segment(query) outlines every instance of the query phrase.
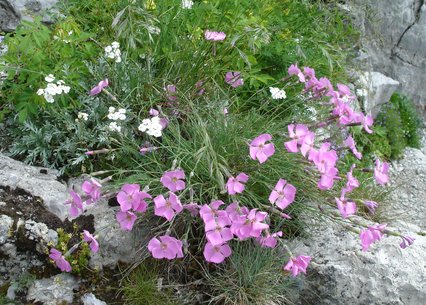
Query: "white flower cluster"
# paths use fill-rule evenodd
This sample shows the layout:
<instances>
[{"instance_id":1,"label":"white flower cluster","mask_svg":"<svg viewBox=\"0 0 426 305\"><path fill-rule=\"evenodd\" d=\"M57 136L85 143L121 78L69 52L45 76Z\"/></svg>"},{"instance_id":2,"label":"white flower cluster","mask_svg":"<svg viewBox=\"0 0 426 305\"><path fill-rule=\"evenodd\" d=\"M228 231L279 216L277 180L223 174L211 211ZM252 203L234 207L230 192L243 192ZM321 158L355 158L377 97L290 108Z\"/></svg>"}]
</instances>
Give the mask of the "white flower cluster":
<instances>
[{"instance_id":1,"label":"white flower cluster","mask_svg":"<svg viewBox=\"0 0 426 305\"><path fill-rule=\"evenodd\" d=\"M141 132L145 132L149 135L156 137L161 137L162 133L163 126L161 124L161 120L158 116L154 116L154 117L146 119L144 119L138 128Z\"/></svg>"},{"instance_id":2,"label":"white flower cluster","mask_svg":"<svg viewBox=\"0 0 426 305\"><path fill-rule=\"evenodd\" d=\"M269 88L272 98L275 99L285 99L286 97L286 92L283 90L275 87L271 87Z\"/></svg>"},{"instance_id":3,"label":"white flower cluster","mask_svg":"<svg viewBox=\"0 0 426 305\"><path fill-rule=\"evenodd\" d=\"M108 58L114 59L116 61L114 62L120 63L121 61L121 52L119 48L120 46L118 42L113 42L112 44L106 47L105 48L105 56Z\"/></svg>"},{"instance_id":4,"label":"white flower cluster","mask_svg":"<svg viewBox=\"0 0 426 305\"><path fill-rule=\"evenodd\" d=\"M117 122L113 121L115 122L111 122L108 126L108 129L111 131L121 132L121 126L118 125Z\"/></svg>"},{"instance_id":5,"label":"white flower cluster","mask_svg":"<svg viewBox=\"0 0 426 305\"><path fill-rule=\"evenodd\" d=\"M182 0L182 8L185 9L191 9L194 3L192 0Z\"/></svg>"},{"instance_id":6,"label":"white flower cluster","mask_svg":"<svg viewBox=\"0 0 426 305\"><path fill-rule=\"evenodd\" d=\"M87 121L88 119L88 114L83 112L78 112L77 119L75 119L76 122L80 121L78 120Z\"/></svg>"},{"instance_id":7,"label":"white flower cluster","mask_svg":"<svg viewBox=\"0 0 426 305\"><path fill-rule=\"evenodd\" d=\"M108 117L111 120L115 121L119 120L124 121L126 118L126 109L121 108L116 111L116 108L114 107L109 107L108 112L109 112Z\"/></svg>"},{"instance_id":8,"label":"white flower cluster","mask_svg":"<svg viewBox=\"0 0 426 305\"><path fill-rule=\"evenodd\" d=\"M112 122L110 122L108 126L108 129L111 131L121 132L121 126L117 124L116 120L117 121L124 121L126 118L126 109L121 108L116 111L116 108L114 107L109 107L108 111L109 113L107 117L109 117L107 118L114 121Z\"/></svg>"},{"instance_id":9,"label":"white flower cluster","mask_svg":"<svg viewBox=\"0 0 426 305\"><path fill-rule=\"evenodd\" d=\"M70 90L70 86L65 86L65 82L63 80L59 80L55 83L54 84L55 78L52 74L47 75L44 80L48 83L45 89L40 88L37 92L38 95L43 95L47 102L52 103L54 102L54 97L55 95L59 95L63 93L68 94Z\"/></svg>"}]
</instances>

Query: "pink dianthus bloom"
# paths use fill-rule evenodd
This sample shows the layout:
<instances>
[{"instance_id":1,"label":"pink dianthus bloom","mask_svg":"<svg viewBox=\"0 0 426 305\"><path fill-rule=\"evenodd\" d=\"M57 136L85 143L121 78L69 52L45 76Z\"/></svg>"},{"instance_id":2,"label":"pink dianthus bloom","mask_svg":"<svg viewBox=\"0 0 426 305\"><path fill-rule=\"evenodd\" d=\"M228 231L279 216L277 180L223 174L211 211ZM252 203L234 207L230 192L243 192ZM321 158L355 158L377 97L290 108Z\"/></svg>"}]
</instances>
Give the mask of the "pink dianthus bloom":
<instances>
[{"instance_id":1,"label":"pink dianthus bloom","mask_svg":"<svg viewBox=\"0 0 426 305\"><path fill-rule=\"evenodd\" d=\"M299 80L299 82L305 82L305 76L298 67L297 65L293 64L288 68L288 73L290 76L294 75L298 76Z\"/></svg>"},{"instance_id":2,"label":"pink dianthus bloom","mask_svg":"<svg viewBox=\"0 0 426 305\"><path fill-rule=\"evenodd\" d=\"M285 141L285 146L288 151L293 153L298 152L298 146L302 145L304 137L309 133L308 127L306 125L302 124L298 124L294 125L295 124L289 124L288 127L289 137L293 140L286 142Z\"/></svg>"},{"instance_id":3,"label":"pink dianthus bloom","mask_svg":"<svg viewBox=\"0 0 426 305\"><path fill-rule=\"evenodd\" d=\"M232 254L232 251L228 244L224 243L219 245L215 245L215 246L209 242L207 242L204 249L203 253L206 260L208 262L217 263L215 264L221 263L228 257Z\"/></svg>"},{"instance_id":4,"label":"pink dianthus bloom","mask_svg":"<svg viewBox=\"0 0 426 305\"><path fill-rule=\"evenodd\" d=\"M135 222L137 218L137 216L133 213L129 211L120 211L116 214L116 218L119 223L122 230L124 230L131 231Z\"/></svg>"},{"instance_id":5,"label":"pink dianthus bloom","mask_svg":"<svg viewBox=\"0 0 426 305\"><path fill-rule=\"evenodd\" d=\"M375 179L378 184L383 185L387 184L389 180L388 172L389 170L389 164L385 162L382 163L378 158L376 161L376 166L374 170L374 175Z\"/></svg>"},{"instance_id":6,"label":"pink dianthus bloom","mask_svg":"<svg viewBox=\"0 0 426 305\"><path fill-rule=\"evenodd\" d=\"M219 207L223 205L225 203L221 200L217 200L212 202L208 205L206 204L201 207L199 212L201 217L205 223L207 223L213 220L217 217L226 216L227 218L227 212L223 210L219 210Z\"/></svg>"},{"instance_id":7,"label":"pink dianthus bloom","mask_svg":"<svg viewBox=\"0 0 426 305\"><path fill-rule=\"evenodd\" d=\"M248 175L244 173L240 173L237 177L230 177L227 182L226 184L227 190L230 195L234 195L238 193L242 193L244 191L245 187L244 183L246 183L248 181L249 177Z\"/></svg>"},{"instance_id":8,"label":"pink dianthus bloom","mask_svg":"<svg viewBox=\"0 0 426 305\"><path fill-rule=\"evenodd\" d=\"M374 214L375 213L375 209L376 209L378 205L377 202L371 201L363 201L363 203L368 209L371 214Z\"/></svg>"},{"instance_id":9,"label":"pink dianthus bloom","mask_svg":"<svg viewBox=\"0 0 426 305\"><path fill-rule=\"evenodd\" d=\"M96 253L99 249L99 244L95 237L89 232L87 230L83 230L83 240L89 243L89 246L92 251L92 252Z\"/></svg>"},{"instance_id":10,"label":"pink dianthus bloom","mask_svg":"<svg viewBox=\"0 0 426 305\"><path fill-rule=\"evenodd\" d=\"M282 268L287 271L291 271L292 276L295 277L301 272L305 274L306 274L306 269L310 262L311 258L310 256L305 256L301 255L295 258L290 258L289 262Z\"/></svg>"},{"instance_id":11,"label":"pink dianthus bloom","mask_svg":"<svg viewBox=\"0 0 426 305\"><path fill-rule=\"evenodd\" d=\"M165 235L166 236L159 236L159 238L153 238L149 241L148 245L148 249L151 253L154 258L161 259L165 258L171 260L177 258L183 258L183 252L182 250L183 242L173 237Z\"/></svg>"},{"instance_id":12,"label":"pink dianthus bloom","mask_svg":"<svg viewBox=\"0 0 426 305\"><path fill-rule=\"evenodd\" d=\"M345 146L349 148L357 159L361 160L362 156L362 154L361 153L357 151L356 144L354 140L350 135L344 142Z\"/></svg>"},{"instance_id":13,"label":"pink dianthus bloom","mask_svg":"<svg viewBox=\"0 0 426 305\"><path fill-rule=\"evenodd\" d=\"M182 180L185 179L185 174L183 170L177 169L178 170L168 171L164 172L164 173L160 180L164 187L168 188L170 191L174 192L179 191L185 189L185 181Z\"/></svg>"},{"instance_id":14,"label":"pink dianthus bloom","mask_svg":"<svg viewBox=\"0 0 426 305\"><path fill-rule=\"evenodd\" d=\"M269 214L265 213L267 212L257 211L257 209L253 209L246 215L242 215L233 220L231 227L231 232L235 235L241 240L243 240L252 237L256 238L260 236L263 230L269 229L269 225L263 222Z\"/></svg>"},{"instance_id":15,"label":"pink dianthus bloom","mask_svg":"<svg viewBox=\"0 0 426 305\"><path fill-rule=\"evenodd\" d=\"M279 237L282 237L282 231L281 231L271 234L268 232L266 236L263 237L263 236L257 238L256 240L260 245L261 247L274 248L276 247L278 240Z\"/></svg>"},{"instance_id":16,"label":"pink dianthus bloom","mask_svg":"<svg viewBox=\"0 0 426 305\"><path fill-rule=\"evenodd\" d=\"M76 217L80 215L80 214L84 212L84 209L81 197L75 191L71 190L69 190L69 192L72 198L66 201L65 204L70 204L70 213L71 217Z\"/></svg>"},{"instance_id":17,"label":"pink dianthus bloom","mask_svg":"<svg viewBox=\"0 0 426 305\"><path fill-rule=\"evenodd\" d=\"M226 38L226 34L223 32L218 32L214 31L206 30L204 34L206 40L217 41L222 41Z\"/></svg>"},{"instance_id":18,"label":"pink dianthus bloom","mask_svg":"<svg viewBox=\"0 0 426 305\"><path fill-rule=\"evenodd\" d=\"M273 143L266 143L266 142L271 140L272 136L269 134L262 134L251 141L250 146L250 157L254 160L258 159L257 160L261 163L263 163L270 157L275 153L275 147Z\"/></svg>"},{"instance_id":19,"label":"pink dianthus bloom","mask_svg":"<svg viewBox=\"0 0 426 305\"><path fill-rule=\"evenodd\" d=\"M356 213L356 203L352 201L349 201L343 197L339 198L335 198L337 205L338 208L340 213L343 218L347 218L348 216L353 215Z\"/></svg>"},{"instance_id":20,"label":"pink dianthus bloom","mask_svg":"<svg viewBox=\"0 0 426 305\"><path fill-rule=\"evenodd\" d=\"M52 248L51 250L50 248L50 253L49 258L53 260L59 269L63 272L69 272L73 269L72 268L70 264L65 258L60 251L54 248Z\"/></svg>"},{"instance_id":21,"label":"pink dianthus bloom","mask_svg":"<svg viewBox=\"0 0 426 305\"><path fill-rule=\"evenodd\" d=\"M305 77L308 78L315 78L315 70L312 68L308 67L304 67L303 69Z\"/></svg>"},{"instance_id":22,"label":"pink dianthus bloom","mask_svg":"<svg viewBox=\"0 0 426 305\"><path fill-rule=\"evenodd\" d=\"M183 209L182 205L177 195L172 192L169 192L169 196L166 200L163 195L160 195L154 198L155 207L154 212L155 215L160 216L165 218L169 221L177 214L181 212Z\"/></svg>"},{"instance_id":23,"label":"pink dianthus bloom","mask_svg":"<svg viewBox=\"0 0 426 305\"><path fill-rule=\"evenodd\" d=\"M225 78L225 82L229 84L234 88L244 85L244 81L241 77L241 72L235 71L230 71L226 73Z\"/></svg>"},{"instance_id":24,"label":"pink dianthus bloom","mask_svg":"<svg viewBox=\"0 0 426 305\"><path fill-rule=\"evenodd\" d=\"M276 204L279 208L283 210L284 209L295 200L296 188L285 180L283 179L279 179L274 189L271 193L269 197L269 200L271 204Z\"/></svg>"},{"instance_id":25,"label":"pink dianthus bloom","mask_svg":"<svg viewBox=\"0 0 426 305\"><path fill-rule=\"evenodd\" d=\"M127 211L131 209L138 212L145 212L147 208L148 204L144 199L149 198L153 198L149 194L140 190L140 186L137 184L124 184L121 189L117 196L117 200L119 203L122 211Z\"/></svg>"},{"instance_id":26,"label":"pink dianthus bloom","mask_svg":"<svg viewBox=\"0 0 426 305\"><path fill-rule=\"evenodd\" d=\"M356 123L359 123L364 126L363 127L366 132L370 134L374 132L368 127L371 127L373 124L373 119L371 115L365 115L362 113L356 113L354 119Z\"/></svg>"},{"instance_id":27,"label":"pink dianthus bloom","mask_svg":"<svg viewBox=\"0 0 426 305\"><path fill-rule=\"evenodd\" d=\"M232 222L235 220L239 219L239 216L244 216L248 215L249 211L249 210L246 206L240 207L238 203L234 202L229 205L228 206L225 210L226 213L229 218Z\"/></svg>"},{"instance_id":28,"label":"pink dianthus bloom","mask_svg":"<svg viewBox=\"0 0 426 305\"><path fill-rule=\"evenodd\" d=\"M353 175L353 170L356 166L354 163L351 167L350 171L347 174L347 181L346 185L342 190L342 196L344 196L344 194L348 193L359 187L359 182Z\"/></svg>"},{"instance_id":29,"label":"pink dianthus bloom","mask_svg":"<svg viewBox=\"0 0 426 305\"><path fill-rule=\"evenodd\" d=\"M219 245L224 243L232 239L233 235L229 227L231 223L230 219L226 216L221 216L211 220L205 223L206 239L213 245Z\"/></svg>"},{"instance_id":30,"label":"pink dianthus bloom","mask_svg":"<svg viewBox=\"0 0 426 305\"><path fill-rule=\"evenodd\" d=\"M379 240L384 236L383 232L388 224L381 224L379 225L371 226L367 229L360 232L360 236L362 248L362 251L367 251L372 243Z\"/></svg>"},{"instance_id":31,"label":"pink dianthus bloom","mask_svg":"<svg viewBox=\"0 0 426 305\"><path fill-rule=\"evenodd\" d=\"M168 100L172 102L177 100L176 92L177 90L175 85L168 85L165 87L166 93L167 91L167 96Z\"/></svg>"},{"instance_id":32,"label":"pink dianthus bloom","mask_svg":"<svg viewBox=\"0 0 426 305\"><path fill-rule=\"evenodd\" d=\"M91 177L90 181L85 181L82 185L82 190L90 197L86 202L86 204L89 204L95 202L99 200L101 196L101 189L102 185L95 179Z\"/></svg>"},{"instance_id":33,"label":"pink dianthus bloom","mask_svg":"<svg viewBox=\"0 0 426 305\"><path fill-rule=\"evenodd\" d=\"M106 88L109 84L108 79L105 79L101 81L97 85L90 90L90 95L93 96L99 94L102 90L102 89Z\"/></svg>"},{"instance_id":34,"label":"pink dianthus bloom","mask_svg":"<svg viewBox=\"0 0 426 305\"><path fill-rule=\"evenodd\" d=\"M184 205L183 204L183 209L187 210L192 214L190 215L195 216L193 217L197 216L201 207L196 203L192 202Z\"/></svg>"},{"instance_id":35,"label":"pink dianthus bloom","mask_svg":"<svg viewBox=\"0 0 426 305\"><path fill-rule=\"evenodd\" d=\"M313 132L308 132L303 138L302 144L301 145L300 150L303 156L306 157L308 153L309 152L314 149L314 145L315 135Z\"/></svg>"},{"instance_id":36,"label":"pink dianthus bloom","mask_svg":"<svg viewBox=\"0 0 426 305\"><path fill-rule=\"evenodd\" d=\"M404 249L410 246L414 243L415 238L408 236L401 236L402 240L402 241L400 245L401 248Z\"/></svg>"}]
</instances>

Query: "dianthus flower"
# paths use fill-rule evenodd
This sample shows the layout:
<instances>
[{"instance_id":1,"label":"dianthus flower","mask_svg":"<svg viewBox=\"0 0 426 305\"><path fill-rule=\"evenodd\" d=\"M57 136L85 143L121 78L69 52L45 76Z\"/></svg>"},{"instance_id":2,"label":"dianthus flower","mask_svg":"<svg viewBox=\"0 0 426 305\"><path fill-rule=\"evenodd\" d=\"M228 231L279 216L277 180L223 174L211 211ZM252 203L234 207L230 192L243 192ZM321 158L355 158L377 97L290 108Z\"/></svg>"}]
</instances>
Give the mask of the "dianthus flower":
<instances>
[{"instance_id":1,"label":"dianthus flower","mask_svg":"<svg viewBox=\"0 0 426 305\"><path fill-rule=\"evenodd\" d=\"M185 174L183 170L179 169L176 170L163 172L163 175L160 180L164 187L168 188L170 191L174 192L182 190L186 189L185 188L185 181L183 181L185 178Z\"/></svg>"},{"instance_id":2,"label":"dianthus flower","mask_svg":"<svg viewBox=\"0 0 426 305\"><path fill-rule=\"evenodd\" d=\"M234 88L241 86L244 84L244 80L241 77L241 72L235 71L234 72L230 71L226 73L225 78L225 82L229 84Z\"/></svg>"},{"instance_id":3,"label":"dianthus flower","mask_svg":"<svg viewBox=\"0 0 426 305\"><path fill-rule=\"evenodd\" d=\"M362 154L361 153L357 151L356 144L354 140L350 135L344 142L345 146L349 148L357 159L361 160L362 156Z\"/></svg>"},{"instance_id":4,"label":"dianthus flower","mask_svg":"<svg viewBox=\"0 0 426 305\"><path fill-rule=\"evenodd\" d=\"M77 193L72 190L69 190L70 196L71 194L72 199L66 201L65 204L70 204L70 214L72 217L76 217L83 213L84 209L81 197Z\"/></svg>"},{"instance_id":5,"label":"dianthus flower","mask_svg":"<svg viewBox=\"0 0 426 305\"><path fill-rule=\"evenodd\" d=\"M52 248L51 250L50 248L50 253L49 258L53 260L59 269L63 272L71 272L72 268L70 264L65 258L60 251L54 248Z\"/></svg>"},{"instance_id":6,"label":"dianthus flower","mask_svg":"<svg viewBox=\"0 0 426 305\"><path fill-rule=\"evenodd\" d=\"M291 77L291 75L295 75L298 76L300 82L305 82L305 76L297 66L297 65L292 64L288 69L288 73Z\"/></svg>"},{"instance_id":7,"label":"dianthus flower","mask_svg":"<svg viewBox=\"0 0 426 305\"><path fill-rule=\"evenodd\" d=\"M249 211L249 210L246 206L240 207L239 204L234 202L229 205L228 206L225 210L226 214L228 217L232 222L235 220L239 219L239 216L244 216L248 215Z\"/></svg>"},{"instance_id":8,"label":"dianthus flower","mask_svg":"<svg viewBox=\"0 0 426 305\"><path fill-rule=\"evenodd\" d=\"M363 201L363 203L368 209L371 214L374 214L375 213L375 209L376 209L378 205L377 202L371 201Z\"/></svg>"},{"instance_id":9,"label":"dianthus flower","mask_svg":"<svg viewBox=\"0 0 426 305\"><path fill-rule=\"evenodd\" d=\"M308 132L303 138L302 144L301 145L300 150L303 156L306 157L309 151L310 152L313 148L314 150L314 146L315 134L312 132Z\"/></svg>"},{"instance_id":10,"label":"dianthus flower","mask_svg":"<svg viewBox=\"0 0 426 305\"><path fill-rule=\"evenodd\" d=\"M301 255L295 258L290 258L289 262L285 265L283 269L287 271L291 271L292 276L295 277L301 272L305 274L306 274L306 269L310 262L311 258L310 256L305 256Z\"/></svg>"},{"instance_id":11,"label":"dianthus flower","mask_svg":"<svg viewBox=\"0 0 426 305\"><path fill-rule=\"evenodd\" d=\"M347 218L347 217L356 213L356 206L355 202L351 201L349 201L343 197L339 198L335 198L337 205L338 208L340 213L343 218Z\"/></svg>"},{"instance_id":12,"label":"dianthus flower","mask_svg":"<svg viewBox=\"0 0 426 305\"><path fill-rule=\"evenodd\" d=\"M374 176L377 183L381 185L385 185L389 180L388 172L389 170L389 164L385 162L382 163L378 158L376 161L376 166L374 170Z\"/></svg>"},{"instance_id":13,"label":"dianthus flower","mask_svg":"<svg viewBox=\"0 0 426 305\"><path fill-rule=\"evenodd\" d=\"M238 193L242 193L244 191L245 187L244 183L246 183L248 181L249 177L248 175L244 173L240 173L237 177L230 177L227 182L226 185L227 190L230 195L234 195Z\"/></svg>"},{"instance_id":14,"label":"dianthus flower","mask_svg":"<svg viewBox=\"0 0 426 305\"><path fill-rule=\"evenodd\" d=\"M285 142L285 146L288 151L293 153L298 152L298 145L302 145L304 137L309 133L309 131L306 125L300 124L295 125L291 123L288 127L289 137L293 140Z\"/></svg>"},{"instance_id":15,"label":"dianthus flower","mask_svg":"<svg viewBox=\"0 0 426 305\"><path fill-rule=\"evenodd\" d=\"M206 260L208 262L217 263L215 264L221 263L228 257L232 254L232 251L228 244L224 243L219 245L213 245L209 242L206 243L203 253Z\"/></svg>"},{"instance_id":16,"label":"dianthus flower","mask_svg":"<svg viewBox=\"0 0 426 305\"><path fill-rule=\"evenodd\" d=\"M346 185L342 190L342 192L343 194L351 192L354 189L359 187L359 182L353 175L353 170L356 166L354 163L351 167L350 171L347 174L347 181Z\"/></svg>"},{"instance_id":17,"label":"dianthus flower","mask_svg":"<svg viewBox=\"0 0 426 305\"><path fill-rule=\"evenodd\" d=\"M145 200L147 198L153 198L149 194L140 190L140 186L137 184L126 184L122 186L120 191L117 195L117 200L119 203L122 211L127 211L131 209L138 212L145 212L147 208L148 204Z\"/></svg>"},{"instance_id":18,"label":"dianthus flower","mask_svg":"<svg viewBox=\"0 0 426 305\"><path fill-rule=\"evenodd\" d=\"M148 249L151 253L154 258L161 259L165 258L171 260L177 258L183 258L183 253L182 248L183 244L182 241L170 236L165 235L163 236L159 236L159 238L153 238L149 241L148 245Z\"/></svg>"},{"instance_id":19,"label":"dianthus flower","mask_svg":"<svg viewBox=\"0 0 426 305\"><path fill-rule=\"evenodd\" d=\"M99 244L95 237L91 233L86 230L83 230L83 240L89 243L89 246L92 251L92 252L96 253L99 249Z\"/></svg>"},{"instance_id":20,"label":"dianthus flower","mask_svg":"<svg viewBox=\"0 0 426 305\"><path fill-rule=\"evenodd\" d=\"M401 244L400 245L401 248L403 249L407 248L407 247L412 245L414 242L415 238L408 236L401 236L402 240Z\"/></svg>"},{"instance_id":21,"label":"dianthus flower","mask_svg":"<svg viewBox=\"0 0 426 305\"><path fill-rule=\"evenodd\" d=\"M265 235L267 236L261 236L256 239L256 240L260 245L261 247L268 248L275 248L277 244L279 237L282 237L282 231L281 231L271 234L269 232Z\"/></svg>"},{"instance_id":22,"label":"dianthus flower","mask_svg":"<svg viewBox=\"0 0 426 305\"><path fill-rule=\"evenodd\" d=\"M169 196L166 200L163 195L160 195L154 198L155 207L154 212L155 215L160 216L165 218L169 221L177 214L181 212L183 209L182 205L178 197L173 192L169 192Z\"/></svg>"},{"instance_id":23,"label":"dianthus flower","mask_svg":"<svg viewBox=\"0 0 426 305\"><path fill-rule=\"evenodd\" d=\"M229 227L231 223L230 219L226 216L220 216L205 223L206 238L213 246L222 244L232 239L233 235Z\"/></svg>"},{"instance_id":24,"label":"dianthus flower","mask_svg":"<svg viewBox=\"0 0 426 305\"><path fill-rule=\"evenodd\" d=\"M285 180L283 179L279 179L274 189L271 193L269 197L269 200L271 204L276 204L280 209L284 209L290 204L294 201L295 196L296 192L296 188Z\"/></svg>"},{"instance_id":25,"label":"dianthus flower","mask_svg":"<svg viewBox=\"0 0 426 305\"><path fill-rule=\"evenodd\" d=\"M369 226L368 229L360 231L360 236L362 248L362 251L367 251L372 243L379 240L384 236L383 232L385 229L387 225L385 224L380 224L373 226Z\"/></svg>"},{"instance_id":26,"label":"dianthus flower","mask_svg":"<svg viewBox=\"0 0 426 305\"><path fill-rule=\"evenodd\" d=\"M223 32L218 32L207 30L206 30L204 34L206 40L218 41L222 41L226 38L226 34Z\"/></svg>"},{"instance_id":27,"label":"dianthus flower","mask_svg":"<svg viewBox=\"0 0 426 305\"><path fill-rule=\"evenodd\" d=\"M227 212L223 210L219 210L219 207L223 205L225 203L221 200L217 200L212 202L208 205L206 204L201 207L199 212L201 217L205 223L207 223L213 220L217 217L222 216L227 216Z\"/></svg>"},{"instance_id":28,"label":"dianthus flower","mask_svg":"<svg viewBox=\"0 0 426 305\"><path fill-rule=\"evenodd\" d=\"M239 216L232 222L231 229L232 233L237 236L241 241L250 237L254 237L256 238L260 236L263 230L269 229L269 224L263 223L268 215L266 212L258 211L256 209L252 209L247 215L243 215Z\"/></svg>"},{"instance_id":29,"label":"dianthus flower","mask_svg":"<svg viewBox=\"0 0 426 305\"><path fill-rule=\"evenodd\" d=\"M106 88L109 84L108 79L103 79L105 80L102 80L94 87L90 90L90 95L93 96L99 94L102 90L102 89Z\"/></svg>"},{"instance_id":30,"label":"dianthus flower","mask_svg":"<svg viewBox=\"0 0 426 305\"><path fill-rule=\"evenodd\" d=\"M134 224L137 218L137 216L133 213L130 211L120 211L116 214L116 218L119 223L122 230L128 230L128 231L132 230Z\"/></svg>"},{"instance_id":31,"label":"dianthus flower","mask_svg":"<svg viewBox=\"0 0 426 305\"><path fill-rule=\"evenodd\" d=\"M99 200L101 196L101 189L102 185L96 180L92 177L90 181L85 181L82 185L82 190L91 198L86 201L87 205L88 204L95 202Z\"/></svg>"},{"instance_id":32,"label":"dianthus flower","mask_svg":"<svg viewBox=\"0 0 426 305\"><path fill-rule=\"evenodd\" d=\"M261 163L263 163L270 157L275 153L275 147L273 143L265 143L272 139L272 136L269 134L262 134L251 141L250 146L250 157L254 160L258 159L257 160Z\"/></svg>"}]
</instances>

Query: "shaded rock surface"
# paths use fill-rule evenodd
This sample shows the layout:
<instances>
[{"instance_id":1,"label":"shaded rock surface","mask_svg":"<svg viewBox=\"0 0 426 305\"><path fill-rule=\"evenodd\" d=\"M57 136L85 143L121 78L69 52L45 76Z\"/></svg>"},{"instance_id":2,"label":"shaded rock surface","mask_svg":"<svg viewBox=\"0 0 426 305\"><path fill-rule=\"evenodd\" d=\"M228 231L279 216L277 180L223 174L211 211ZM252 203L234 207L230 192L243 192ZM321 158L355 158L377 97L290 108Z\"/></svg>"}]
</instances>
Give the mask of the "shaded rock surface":
<instances>
[{"instance_id":1,"label":"shaded rock surface","mask_svg":"<svg viewBox=\"0 0 426 305\"><path fill-rule=\"evenodd\" d=\"M47 279L43 279L35 281L31 286L28 291L27 298L28 301L41 302L45 305L72 304L74 297L73 290L79 287L78 281L72 276L68 274L63 273L52 277Z\"/></svg>"},{"instance_id":2,"label":"shaded rock surface","mask_svg":"<svg viewBox=\"0 0 426 305\"><path fill-rule=\"evenodd\" d=\"M366 65L371 66L371 70L377 71L396 80L401 83L401 91L413 100L425 118L426 116L426 91L424 87L426 80L425 70L426 66L426 4L424 0L400 0L396 1L382 0L352 0L347 2L351 13L355 19L355 26L363 32L363 45L365 53L359 57L364 70Z\"/></svg>"}]
</instances>

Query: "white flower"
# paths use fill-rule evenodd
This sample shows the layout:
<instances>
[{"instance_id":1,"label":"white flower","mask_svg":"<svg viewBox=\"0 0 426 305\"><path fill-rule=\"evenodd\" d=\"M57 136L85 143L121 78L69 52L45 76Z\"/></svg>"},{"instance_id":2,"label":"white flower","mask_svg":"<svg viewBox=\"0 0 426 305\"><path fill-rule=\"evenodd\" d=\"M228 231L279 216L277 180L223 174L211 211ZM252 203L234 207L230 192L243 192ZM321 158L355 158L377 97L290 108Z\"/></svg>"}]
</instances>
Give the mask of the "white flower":
<instances>
[{"instance_id":1,"label":"white flower","mask_svg":"<svg viewBox=\"0 0 426 305\"><path fill-rule=\"evenodd\" d=\"M54 103L54 99L52 95L45 93L44 96L47 102L50 103Z\"/></svg>"},{"instance_id":2,"label":"white flower","mask_svg":"<svg viewBox=\"0 0 426 305\"><path fill-rule=\"evenodd\" d=\"M120 120L124 121L126 118L126 114L125 116L126 110L126 109L121 108L116 111L115 112L116 108L114 107L109 107L108 112L110 113L106 116L110 119L115 121Z\"/></svg>"},{"instance_id":3,"label":"white flower","mask_svg":"<svg viewBox=\"0 0 426 305\"><path fill-rule=\"evenodd\" d=\"M112 122L108 125L108 129L111 131L121 132L121 126L117 125L117 123L116 122Z\"/></svg>"},{"instance_id":4,"label":"white flower","mask_svg":"<svg viewBox=\"0 0 426 305\"><path fill-rule=\"evenodd\" d=\"M116 108L111 106L111 107L108 108L108 112L111 114L112 113L114 113Z\"/></svg>"},{"instance_id":5,"label":"white flower","mask_svg":"<svg viewBox=\"0 0 426 305\"><path fill-rule=\"evenodd\" d=\"M78 119L86 121L88 120L88 114L83 112L78 112Z\"/></svg>"},{"instance_id":6,"label":"white flower","mask_svg":"<svg viewBox=\"0 0 426 305\"><path fill-rule=\"evenodd\" d=\"M182 0L182 8L185 9L191 9L193 5L194 4L192 0Z\"/></svg>"},{"instance_id":7,"label":"white flower","mask_svg":"<svg viewBox=\"0 0 426 305\"><path fill-rule=\"evenodd\" d=\"M161 137L163 128L161 124L160 123L161 119L157 116L154 117L150 119L144 119L138 128L141 132L145 132L149 135L156 137Z\"/></svg>"},{"instance_id":8,"label":"white flower","mask_svg":"<svg viewBox=\"0 0 426 305\"><path fill-rule=\"evenodd\" d=\"M149 129L151 124L151 120L149 119L144 119L140 125L139 125L138 129L142 132L144 132Z\"/></svg>"},{"instance_id":9,"label":"white flower","mask_svg":"<svg viewBox=\"0 0 426 305\"><path fill-rule=\"evenodd\" d=\"M107 58L114 59L117 63L121 62L121 52L119 48L119 46L120 46L118 42L114 41L110 46L105 47L105 55Z\"/></svg>"},{"instance_id":10,"label":"white flower","mask_svg":"<svg viewBox=\"0 0 426 305\"><path fill-rule=\"evenodd\" d=\"M112 47L111 46L107 46L106 48L105 46L105 52L107 53L111 53L112 51Z\"/></svg>"},{"instance_id":11,"label":"white flower","mask_svg":"<svg viewBox=\"0 0 426 305\"><path fill-rule=\"evenodd\" d=\"M114 41L111 45L112 48L117 49L121 46L120 45L119 42Z\"/></svg>"},{"instance_id":12,"label":"white flower","mask_svg":"<svg viewBox=\"0 0 426 305\"><path fill-rule=\"evenodd\" d=\"M40 89L42 88L38 89L37 94L38 95L43 95L45 91L43 90L45 89Z\"/></svg>"},{"instance_id":13,"label":"white flower","mask_svg":"<svg viewBox=\"0 0 426 305\"><path fill-rule=\"evenodd\" d=\"M51 74L49 74L49 75L45 77L45 81L49 83L53 82L55 79L55 77Z\"/></svg>"},{"instance_id":14,"label":"white flower","mask_svg":"<svg viewBox=\"0 0 426 305\"><path fill-rule=\"evenodd\" d=\"M272 98L275 99L285 99L286 97L286 92L283 90L275 87L271 87L269 88Z\"/></svg>"}]
</instances>

